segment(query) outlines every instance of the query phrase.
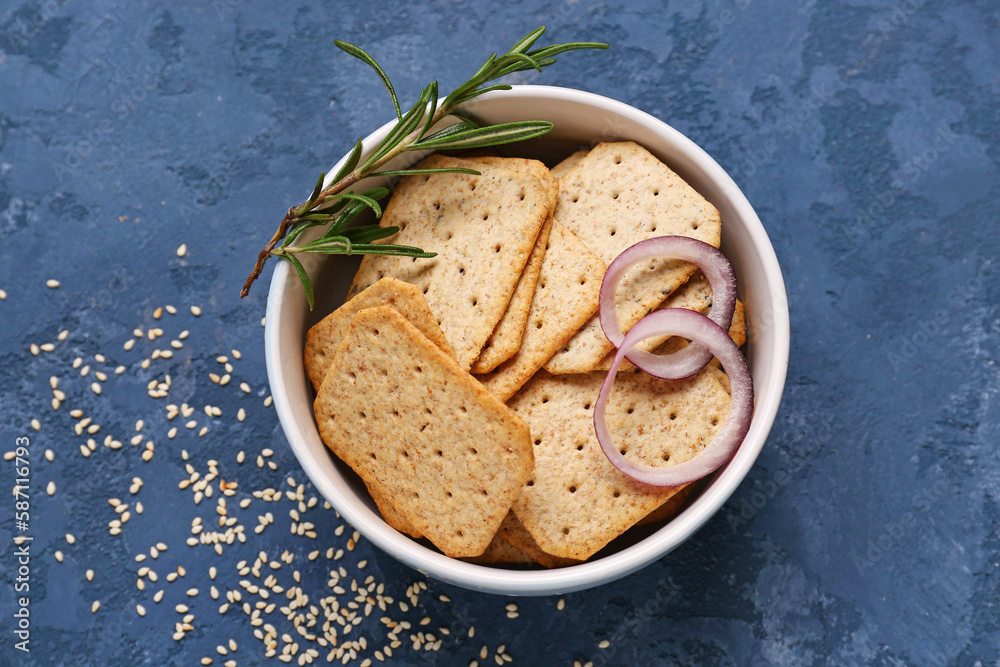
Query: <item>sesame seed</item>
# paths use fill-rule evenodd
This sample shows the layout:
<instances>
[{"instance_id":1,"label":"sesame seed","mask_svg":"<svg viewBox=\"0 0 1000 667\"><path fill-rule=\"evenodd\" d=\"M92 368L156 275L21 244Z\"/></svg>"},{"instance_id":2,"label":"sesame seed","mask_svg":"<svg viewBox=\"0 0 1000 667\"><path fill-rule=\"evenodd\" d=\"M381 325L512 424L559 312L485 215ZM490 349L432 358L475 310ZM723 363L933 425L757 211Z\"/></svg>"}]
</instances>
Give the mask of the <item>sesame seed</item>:
<instances>
[{"instance_id":1,"label":"sesame seed","mask_svg":"<svg viewBox=\"0 0 1000 667\"><path fill-rule=\"evenodd\" d=\"M607 649L610 645L610 641L605 639L601 641L597 646L601 649Z\"/></svg>"},{"instance_id":2,"label":"sesame seed","mask_svg":"<svg viewBox=\"0 0 1000 667\"><path fill-rule=\"evenodd\" d=\"M94 572L92 569L88 569L85 574L87 581L93 581L94 576Z\"/></svg>"},{"instance_id":3,"label":"sesame seed","mask_svg":"<svg viewBox=\"0 0 1000 667\"><path fill-rule=\"evenodd\" d=\"M557 603L557 609L562 611L565 607L565 600L562 598L560 598Z\"/></svg>"},{"instance_id":4,"label":"sesame seed","mask_svg":"<svg viewBox=\"0 0 1000 667\"><path fill-rule=\"evenodd\" d=\"M184 257L187 253L187 246L184 242L177 248L176 253L178 257Z\"/></svg>"},{"instance_id":5,"label":"sesame seed","mask_svg":"<svg viewBox=\"0 0 1000 667\"><path fill-rule=\"evenodd\" d=\"M135 343L135 339L133 338L128 340L124 343L123 347L125 351L129 351L133 349Z\"/></svg>"},{"instance_id":6,"label":"sesame seed","mask_svg":"<svg viewBox=\"0 0 1000 667\"><path fill-rule=\"evenodd\" d=\"M37 419L32 419L30 423L32 428L36 431L40 431L41 429L41 424L39 420Z\"/></svg>"},{"instance_id":7,"label":"sesame seed","mask_svg":"<svg viewBox=\"0 0 1000 667\"><path fill-rule=\"evenodd\" d=\"M141 604L137 604L136 606L136 610L139 615L143 617L147 614L146 613L145 607Z\"/></svg>"},{"instance_id":8,"label":"sesame seed","mask_svg":"<svg viewBox=\"0 0 1000 667\"><path fill-rule=\"evenodd\" d=\"M200 316L202 311L200 307L193 304L190 308L190 313L196 317Z\"/></svg>"},{"instance_id":9,"label":"sesame seed","mask_svg":"<svg viewBox=\"0 0 1000 667\"><path fill-rule=\"evenodd\" d=\"M46 286L53 289L60 287L61 284L59 280L54 279L50 279L46 281Z\"/></svg>"},{"instance_id":10,"label":"sesame seed","mask_svg":"<svg viewBox=\"0 0 1000 667\"><path fill-rule=\"evenodd\" d=\"M56 491L56 485L54 481L49 481L46 487L46 492L49 496L53 496Z\"/></svg>"},{"instance_id":11,"label":"sesame seed","mask_svg":"<svg viewBox=\"0 0 1000 667\"><path fill-rule=\"evenodd\" d=\"M182 604L179 604L175 606L175 610L177 613L186 614L189 610L189 609L186 605Z\"/></svg>"},{"instance_id":12,"label":"sesame seed","mask_svg":"<svg viewBox=\"0 0 1000 667\"><path fill-rule=\"evenodd\" d=\"M7 292L4 290L0 289L0 300L6 300L7 296Z\"/></svg>"},{"instance_id":13,"label":"sesame seed","mask_svg":"<svg viewBox=\"0 0 1000 667\"><path fill-rule=\"evenodd\" d=\"M76 538L73 534L67 533L65 537L67 543L71 545L75 544L76 540Z\"/></svg>"},{"instance_id":14,"label":"sesame seed","mask_svg":"<svg viewBox=\"0 0 1000 667\"><path fill-rule=\"evenodd\" d=\"M99 383L98 382L94 382L91 386L92 391L96 394L100 396L102 389Z\"/></svg>"},{"instance_id":15,"label":"sesame seed","mask_svg":"<svg viewBox=\"0 0 1000 667\"><path fill-rule=\"evenodd\" d=\"M64 558L63 554L61 551L57 550L54 554L55 559L60 563L62 563Z\"/></svg>"},{"instance_id":16,"label":"sesame seed","mask_svg":"<svg viewBox=\"0 0 1000 667\"><path fill-rule=\"evenodd\" d=\"M47 449L44 454L45 457L47 461L52 462L54 459L54 453L51 449Z\"/></svg>"},{"instance_id":17,"label":"sesame seed","mask_svg":"<svg viewBox=\"0 0 1000 667\"><path fill-rule=\"evenodd\" d=\"M94 601L91 608L92 612L92 613L96 613L99 609L101 605L101 601L97 600L95 601Z\"/></svg>"}]
</instances>

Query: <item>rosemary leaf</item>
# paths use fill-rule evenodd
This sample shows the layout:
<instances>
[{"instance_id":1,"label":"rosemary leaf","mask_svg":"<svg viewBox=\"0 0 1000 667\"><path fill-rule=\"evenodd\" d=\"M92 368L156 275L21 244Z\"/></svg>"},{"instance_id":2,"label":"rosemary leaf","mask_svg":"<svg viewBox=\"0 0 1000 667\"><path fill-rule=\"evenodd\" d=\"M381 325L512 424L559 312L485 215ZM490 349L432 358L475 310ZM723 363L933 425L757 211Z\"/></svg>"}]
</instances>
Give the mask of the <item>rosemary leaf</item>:
<instances>
[{"instance_id":1,"label":"rosemary leaf","mask_svg":"<svg viewBox=\"0 0 1000 667\"><path fill-rule=\"evenodd\" d=\"M456 168L426 168L382 171L371 174L371 176L405 176L421 174L450 173L458 173L474 175L480 175L480 172L472 169L462 168L454 167Z\"/></svg>"},{"instance_id":2,"label":"rosemary leaf","mask_svg":"<svg viewBox=\"0 0 1000 667\"><path fill-rule=\"evenodd\" d=\"M397 115L397 119L402 120L401 110L396 93L387 75L378 63L366 52L360 48L351 44L339 40L335 40L335 45L356 58L364 62L373 68L382 81L390 95Z\"/></svg>"},{"instance_id":3,"label":"rosemary leaf","mask_svg":"<svg viewBox=\"0 0 1000 667\"><path fill-rule=\"evenodd\" d=\"M310 310L314 309L314 293L311 281L307 273L299 260L291 254L282 254L281 257L290 262L295 269L302 284L304 289Z\"/></svg>"},{"instance_id":4,"label":"rosemary leaf","mask_svg":"<svg viewBox=\"0 0 1000 667\"><path fill-rule=\"evenodd\" d=\"M408 150L416 150L433 149L437 150L481 147L523 140L539 136L546 133L552 129L552 123L545 121L520 121L511 123L506 123L454 133L449 137L437 139L431 138L422 142L411 145Z\"/></svg>"},{"instance_id":5,"label":"rosemary leaf","mask_svg":"<svg viewBox=\"0 0 1000 667\"><path fill-rule=\"evenodd\" d=\"M509 49L508 53L526 53L537 40L545 31L545 26L540 26L527 35Z\"/></svg>"},{"instance_id":6,"label":"rosemary leaf","mask_svg":"<svg viewBox=\"0 0 1000 667\"><path fill-rule=\"evenodd\" d=\"M364 195L349 192L332 195L327 199L348 199L358 201L372 209L377 217L381 217L382 213L381 207L376 200Z\"/></svg>"},{"instance_id":7,"label":"rosemary leaf","mask_svg":"<svg viewBox=\"0 0 1000 667\"><path fill-rule=\"evenodd\" d=\"M399 227L395 226L385 227L381 227L377 225L358 227L349 229L343 232L343 235L347 237L353 244L368 244L374 241L389 237L395 234L399 231Z\"/></svg>"},{"instance_id":8,"label":"rosemary leaf","mask_svg":"<svg viewBox=\"0 0 1000 667\"><path fill-rule=\"evenodd\" d=\"M323 223L317 222L309 222L297 226L286 235L281 245L282 249L288 247L301 233L310 228Z\"/></svg>"},{"instance_id":9,"label":"rosemary leaf","mask_svg":"<svg viewBox=\"0 0 1000 667\"><path fill-rule=\"evenodd\" d=\"M353 171L357 165L363 150L363 142L359 139L358 139L347 160L342 168L337 173L333 180L334 183L338 182Z\"/></svg>"}]
</instances>

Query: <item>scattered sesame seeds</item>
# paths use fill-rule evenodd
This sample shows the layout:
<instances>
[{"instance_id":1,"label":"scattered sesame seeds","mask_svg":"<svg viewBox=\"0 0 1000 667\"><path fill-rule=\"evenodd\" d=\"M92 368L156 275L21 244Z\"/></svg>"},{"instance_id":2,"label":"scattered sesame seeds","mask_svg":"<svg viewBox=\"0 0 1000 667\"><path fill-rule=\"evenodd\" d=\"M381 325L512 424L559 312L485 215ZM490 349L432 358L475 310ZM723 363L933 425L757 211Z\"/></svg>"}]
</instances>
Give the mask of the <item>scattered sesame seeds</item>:
<instances>
[{"instance_id":1,"label":"scattered sesame seeds","mask_svg":"<svg viewBox=\"0 0 1000 667\"><path fill-rule=\"evenodd\" d=\"M565 600L562 598L560 598L557 603L557 610L563 610L565 607Z\"/></svg>"},{"instance_id":2,"label":"scattered sesame seeds","mask_svg":"<svg viewBox=\"0 0 1000 667\"><path fill-rule=\"evenodd\" d=\"M137 604L136 606L136 610L139 616L143 617L147 614L146 613L145 607L141 604Z\"/></svg>"},{"instance_id":3,"label":"scattered sesame seeds","mask_svg":"<svg viewBox=\"0 0 1000 667\"><path fill-rule=\"evenodd\" d=\"M200 307L195 305L191 305L190 310L191 314L197 317L201 315L202 311Z\"/></svg>"},{"instance_id":4,"label":"scattered sesame seeds","mask_svg":"<svg viewBox=\"0 0 1000 667\"><path fill-rule=\"evenodd\" d=\"M601 649L607 649L610 645L610 641L606 639L601 641L597 646Z\"/></svg>"},{"instance_id":5,"label":"scattered sesame seeds","mask_svg":"<svg viewBox=\"0 0 1000 667\"><path fill-rule=\"evenodd\" d=\"M176 255L179 257L184 257L187 253L187 247L186 243L182 243L176 250Z\"/></svg>"},{"instance_id":6,"label":"scattered sesame seeds","mask_svg":"<svg viewBox=\"0 0 1000 667\"><path fill-rule=\"evenodd\" d=\"M92 605L91 609L92 613L95 613L100 609L101 603L99 600L95 600Z\"/></svg>"},{"instance_id":7,"label":"scattered sesame seeds","mask_svg":"<svg viewBox=\"0 0 1000 667\"><path fill-rule=\"evenodd\" d=\"M41 424L39 420L37 419L32 419L30 423L31 427L36 431L40 431L41 429Z\"/></svg>"},{"instance_id":8,"label":"scattered sesame seeds","mask_svg":"<svg viewBox=\"0 0 1000 667\"><path fill-rule=\"evenodd\" d=\"M52 289L58 288L61 284L59 280L53 279L49 279L45 282L46 286Z\"/></svg>"},{"instance_id":9,"label":"scattered sesame seeds","mask_svg":"<svg viewBox=\"0 0 1000 667\"><path fill-rule=\"evenodd\" d=\"M54 556L57 561L57 562L62 563L64 559L63 553L59 550L57 550L54 554Z\"/></svg>"},{"instance_id":10,"label":"scattered sesame seeds","mask_svg":"<svg viewBox=\"0 0 1000 667\"><path fill-rule=\"evenodd\" d=\"M46 491L47 495L52 496L56 493L56 485L54 481L49 481L46 487Z\"/></svg>"},{"instance_id":11,"label":"scattered sesame seeds","mask_svg":"<svg viewBox=\"0 0 1000 667\"><path fill-rule=\"evenodd\" d=\"M71 545L75 544L76 540L76 538L73 534L69 533L67 533L65 537L67 543Z\"/></svg>"}]
</instances>

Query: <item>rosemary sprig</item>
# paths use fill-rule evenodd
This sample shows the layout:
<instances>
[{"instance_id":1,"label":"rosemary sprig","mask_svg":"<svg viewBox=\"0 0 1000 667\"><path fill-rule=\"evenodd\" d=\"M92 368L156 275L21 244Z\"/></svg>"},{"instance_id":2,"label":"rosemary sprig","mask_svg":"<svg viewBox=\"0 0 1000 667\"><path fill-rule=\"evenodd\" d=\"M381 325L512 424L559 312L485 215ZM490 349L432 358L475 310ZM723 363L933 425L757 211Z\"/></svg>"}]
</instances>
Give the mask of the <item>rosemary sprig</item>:
<instances>
[{"instance_id":1,"label":"rosemary sprig","mask_svg":"<svg viewBox=\"0 0 1000 667\"><path fill-rule=\"evenodd\" d=\"M543 121L523 121L483 126L458 110L462 104L487 92L511 89L510 85L502 83L488 84L511 73L533 69L540 70L556 61L555 56L571 50L609 48L606 44L595 42L572 42L531 49L546 29L542 26L529 33L502 55L492 54L474 75L439 102L437 81L425 87L412 107L404 113L388 76L373 57L358 47L338 40L334 43L342 50L369 65L381 79L391 98L397 118L396 124L386 137L361 160L366 148L359 139L330 186L324 188L325 172L321 174L309 199L299 206L290 208L269 242L260 252L256 262L241 291L241 298L245 297L271 255L291 262L301 280L311 309L314 304L313 286L297 255L304 253L339 254L377 254L427 258L436 255L416 247L378 243L398 232L398 228L375 225L348 227L366 209L371 210L378 221L383 211L378 201L388 195L386 188L374 188L358 194L349 188L367 176L389 176L425 173L479 173L469 169L412 169L379 171L380 167L404 152L414 150L437 150L491 146L537 137L551 130L553 124ZM323 237L302 245L291 245L304 230L321 225L328 225ZM429 136L429 129L449 115L459 118L457 122Z\"/></svg>"}]
</instances>

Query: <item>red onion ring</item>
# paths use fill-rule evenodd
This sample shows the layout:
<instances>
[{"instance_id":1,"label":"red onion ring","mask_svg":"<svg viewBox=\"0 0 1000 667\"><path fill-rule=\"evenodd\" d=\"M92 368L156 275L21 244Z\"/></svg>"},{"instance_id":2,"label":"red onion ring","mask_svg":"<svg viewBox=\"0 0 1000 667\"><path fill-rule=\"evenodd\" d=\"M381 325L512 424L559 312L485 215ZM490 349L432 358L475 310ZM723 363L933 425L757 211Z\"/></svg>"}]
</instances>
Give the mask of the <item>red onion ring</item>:
<instances>
[{"instance_id":1,"label":"red onion ring","mask_svg":"<svg viewBox=\"0 0 1000 667\"><path fill-rule=\"evenodd\" d=\"M603 279L600 294L600 322L605 335L619 349L625 337L619 325L615 308L615 294L624 275L636 264L655 258L677 259L695 264L707 278L713 291L712 305L706 316L725 330L731 326L737 296L735 272L727 257L716 248L699 240L682 236L661 236L640 242L623 251L609 266ZM681 379L698 374L711 360L713 355L701 345L692 344L672 354L659 355L639 349L632 350L627 356L629 361L649 374L666 379Z\"/></svg>"},{"instance_id":2,"label":"red onion ring","mask_svg":"<svg viewBox=\"0 0 1000 667\"><path fill-rule=\"evenodd\" d=\"M602 450L613 465L623 473L636 480L650 485L663 487L687 484L710 474L731 458L749 430L754 406L754 388L746 360L726 331L716 323L697 312L677 308L653 312L635 325L621 343L595 403L594 416L595 431ZM621 362L641 340L660 335L680 335L703 346L709 354L719 358L731 384L731 403L725 422L714 438L703 450L687 461L673 466L655 467L636 464L625 458L614 444L605 419L606 406Z\"/></svg>"}]
</instances>

